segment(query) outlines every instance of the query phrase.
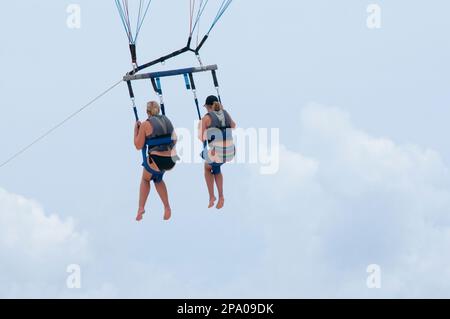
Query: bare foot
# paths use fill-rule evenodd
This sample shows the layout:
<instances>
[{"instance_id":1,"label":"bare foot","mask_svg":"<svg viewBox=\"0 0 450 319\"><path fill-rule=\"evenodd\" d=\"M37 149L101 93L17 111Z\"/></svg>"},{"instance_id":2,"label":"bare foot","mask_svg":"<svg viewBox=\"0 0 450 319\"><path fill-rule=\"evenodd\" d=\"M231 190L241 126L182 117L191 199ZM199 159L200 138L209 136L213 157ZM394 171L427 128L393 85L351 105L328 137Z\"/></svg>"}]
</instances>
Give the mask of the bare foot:
<instances>
[{"instance_id":1,"label":"bare foot","mask_svg":"<svg viewBox=\"0 0 450 319\"><path fill-rule=\"evenodd\" d=\"M216 199L216 197L211 197L209 201L209 203L208 208L212 208L214 206Z\"/></svg>"},{"instance_id":2,"label":"bare foot","mask_svg":"<svg viewBox=\"0 0 450 319\"><path fill-rule=\"evenodd\" d=\"M224 206L225 201L224 197L220 197L216 207L218 209L222 209Z\"/></svg>"},{"instance_id":3,"label":"bare foot","mask_svg":"<svg viewBox=\"0 0 450 319\"><path fill-rule=\"evenodd\" d=\"M145 215L145 211L144 209L140 209L137 215L136 220L136 221L140 222L143 218L144 213Z\"/></svg>"},{"instance_id":4,"label":"bare foot","mask_svg":"<svg viewBox=\"0 0 450 319\"><path fill-rule=\"evenodd\" d=\"M171 216L171 208L165 208L164 215L164 220L166 221L170 220Z\"/></svg>"}]
</instances>

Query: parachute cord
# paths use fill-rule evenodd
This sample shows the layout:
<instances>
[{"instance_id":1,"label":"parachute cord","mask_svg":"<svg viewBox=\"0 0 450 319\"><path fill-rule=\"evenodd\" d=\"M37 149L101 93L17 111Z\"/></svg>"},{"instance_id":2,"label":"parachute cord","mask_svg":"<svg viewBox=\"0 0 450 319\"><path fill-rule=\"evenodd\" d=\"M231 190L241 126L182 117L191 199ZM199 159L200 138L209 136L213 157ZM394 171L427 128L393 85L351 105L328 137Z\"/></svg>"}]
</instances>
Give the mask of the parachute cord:
<instances>
[{"instance_id":1,"label":"parachute cord","mask_svg":"<svg viewBox=\"0 0 450 319\"><path fill-rule=\"evenodd\" d=\"M131 41L131 43L135 44L135 39L133 38L131 25L130 21L129 8L128 4L128 0L123 0L124 9L125 17L125 21L127 25L128 30Z\"/></svg>"},{"instance_id":2,"label":"parachute cord","mask_svg":"<svg viewBox=\"0 0 450 319\"><path fill-rule=\"evenodd\" d=\"M17 158L31 148L36 144L44 139L50 135L69 121L74 118L93 104L111 91L116 87L124 81L122 79L116 83L100 94L93 99L85 105L67 117L56 125L34 140L29 144L21 149L9 158L0 164L0 168L2 168Z\"/></svg>"},{"instance_id":3,"label":"parachute cord","mask_svg":"<svg viewBox=\"0 0 450 319\"><path fill-rule=\"evenodd\" d=\"M199 44L200 30L200 20L198 16L197 17L198 21L197 22L198 27L197 28L196 43L197 48ZM202 0L201 5L203 2L203 0Z\"/></svg>"},{"instance_id":4,"label":"parachute cord","mask_svg":"<svg viewBox=\"0 0 450 319\"><path fill-rule=\"evenodd\" d=\"M223 0L222 4L220 7L216 17L213 22L208 32L207 33L208 36L227 10L233 0Z\"/></svg>"},{"instance_id":5,"label":"parachute cord","mask_svg":"<svg viewBox=\"0 0 450 319\"><path fill-rule=\"evenodd\" d=\"M194 32L199 25L201 19L206 8L208 4L209 0L201 0L195 21L194 25L191 29L191 36L192 36Z\"/></svg>"},{"instance_id":6,"label":"parachute cord","mask_svg":"<svg viewBox=\"0 0 450 319\"><path fill-rule=\"evenodd\" d=\"M142 0L139 1L138 17L137 15L136 26L136 35L135 39L136 41L137 37L138 32L141 19L141 15L143 11L143 4Z\"/></svg>"},{"instance_id":7,"label":"parachute cord","mask_svg":"<svg viewBox=\"0 0 450 319\"><path fill-rule=\"evenodd\" d=\"M139 24L141 20L141 16L143 9L143 4L142 0L140 0L139 3L138 15L136 23L136 33L139 28Z\"/></svg>"},{"instance_id":8,"label":"parachute cord","mask_svg":"<svg viewBox=\"0 0 450 319\"><path fill-rule=\"evenodd\" d=\"M149 10L150 6L152 2L152 0L150 0L146 7L145 11L139 23L138 22L137 32L136 30L135 42L137 39L143 24L145 20ZM143 2L141 2L142 4L143 6Z\"/></svg>"},{"instance_id":9,"label":"parachute cord","mask_svg":"<svg viewBox=\"0 0 450 319\"><path fill-rule=\"evenodd\" d=\"M125 14L122 6L119 0L115 0L115 1L123 26L128 38L130 44L133 44L133 41L132 36L129 30L127 25L126 20Z\"/></svg>"},{"instance_id":10,"label":"parachute cord","mask_svg":"<svg viewBox=\"0 0 450 319\"><path fill-rule=\"evenodd\" d=\"M191 36L193 32L193 19L195 7L195 0L190 0L190 23L189 30Z\"/></svg>"},{"instance_id":11,"label":"parachute cord","mask_svg":"<svg viewBox=\"0 0 450 319\"><path fill-rule=\"evenodd\" d=\"M144 22L146 17L148 14L149 10L152 0L149 0L146 5L144 0L140 0L139 5L138 18L136 24L136 31L134 35L132 30L131 24L128 0L115 0L116 6L118 10L122 23L128 38L130 44L135 45Z\"/></svg>"}]
</instances>

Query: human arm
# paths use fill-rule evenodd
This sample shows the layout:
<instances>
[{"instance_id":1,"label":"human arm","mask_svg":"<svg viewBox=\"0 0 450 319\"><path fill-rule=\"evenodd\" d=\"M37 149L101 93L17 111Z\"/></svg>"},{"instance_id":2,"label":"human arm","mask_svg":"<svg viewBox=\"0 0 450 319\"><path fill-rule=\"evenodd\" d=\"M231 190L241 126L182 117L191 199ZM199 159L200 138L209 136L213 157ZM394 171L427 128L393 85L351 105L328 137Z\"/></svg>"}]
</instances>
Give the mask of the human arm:
<instances>
[{"instance_id":1,"label":"human arm","mask_svg":"<svg viewBox=\"0 0 450 319\"><path fill-rule=\"evenodd\" d=\"M176 145L178 141L178 137L175 131L176 130L174 130L171 137L174 145Z\"/></svg>"},{"instance_id":2,"label":"human arm","mask_svg":"<svg viewBox=\"0 0 450 319\"><path fill-rule=\"evenodd\" d=\"M232 129L236 129L237 126L234 120L232 118L231 121L231 127Z\"/></svg>"},{"instance_id":3,"label":"human arm","mask_svg":"<svg viewBox=\"0 0 450 319\"><path fill-rule=\"evenodd\" d=\"M137 150L141 150L144 148L146 141L146 136L150 135L152 130L151 124L147 121L143 123L137 121L134 130L134 144Z\"/></svg>"},{"instance_id":4,"label":"human arm","mask_svg":"<svg viewBox=\"0 0 450 319\"><path fill-rule=\"evenodd\" d=\"M207 115L200 121L199 126L199 131L198 136L199 140L203 142L207 139L206 132L208 128L211 124L211 118Z\"/></svg>"}]
</instances>

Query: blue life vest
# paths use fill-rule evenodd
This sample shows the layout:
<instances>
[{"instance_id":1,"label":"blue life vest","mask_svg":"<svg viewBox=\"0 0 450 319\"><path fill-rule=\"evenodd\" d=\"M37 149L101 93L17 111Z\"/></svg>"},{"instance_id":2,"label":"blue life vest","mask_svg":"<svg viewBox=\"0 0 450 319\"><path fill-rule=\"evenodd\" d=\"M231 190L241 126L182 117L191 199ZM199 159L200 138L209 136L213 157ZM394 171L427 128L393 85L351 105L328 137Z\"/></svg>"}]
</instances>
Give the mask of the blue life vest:
<instances>
[{"instance_id":1,"label":"blue life vest","mask_svg":"<svg viewBox=\"0 0 450 319\"><path fill-rule=\"evenodd\" d=\"M232 140L231 127L232 119L228 112L224 110L218 112L214 111L209 112L208 115L211 120L211 124L207 130L208 144L212 143L215 139L220 139L223 141L227 141ZM217 138L216 134L220 131L222 136ZM220 112L224 112L221 115Z\"/></svg>"},{"instance_id":2,"label":"blue life vest","mask_svg":"<svg viewBox=\"0 0 450 319\"><path fill-rule=\"evenodd\" d=\"M159 152L163 152L172 150L175 144L172 140L172 136L174 131L174 128L171 122L166 116L163 115L151 116L147 121L151 124L153 129L152 134L146 138L146 144L148 147L148 152L151 153L156 151Z\"/></svg>"},{"instance_id":3,"label":"blue life vest","mask_svg":"<svg viewBox=\"0 0 450 319\"><path fill-rule=\"evenodd\" d=\"M159 152L170 151L174 148L175 144L172 138L174 128L170 120L165 116L161 115L151 117L146 121L149 121L152 126L153 130L152 134L146 138L146 143L142 150L143 162L142 166L152 175L152 180L156 183L162 182L165 171L157 171L150 167L148 163L147 155L149 155L153 152Z\"/></svg>"},{"instance_id":4,"label":"blue life vest","mask_svg":"<svg viewBox=\"0 0 450 319\"><path fill-rule=\"evenodd\" d=\"M231 127L232 121L231 117L227 111L223 110L218 112L216 111L212 111L207 114L211 120L211 125L207 129L207 138L208 144L223 155L225 161L220 163L212 162L208 164L213 168L211 170L212 174L216 175L221 173L221 167L226 161L230 161L235 155L235 146L233 145L225 147L214 145L215 143L222 141L224 142L233 140ZM206 160L209 158L208 148L205 142L205 147L202 153L202 158Z\"/></svg>"}]
</instances>

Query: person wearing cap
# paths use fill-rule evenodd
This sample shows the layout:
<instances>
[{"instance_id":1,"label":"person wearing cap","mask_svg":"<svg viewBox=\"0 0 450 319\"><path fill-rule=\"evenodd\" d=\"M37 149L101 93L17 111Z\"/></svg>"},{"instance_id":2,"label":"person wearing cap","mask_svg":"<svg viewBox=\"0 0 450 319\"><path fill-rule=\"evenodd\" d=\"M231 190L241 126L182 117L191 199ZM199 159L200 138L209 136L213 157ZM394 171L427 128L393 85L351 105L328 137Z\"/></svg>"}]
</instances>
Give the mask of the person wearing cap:
<instances>
[{"instance_id":1,"label":"person wearing cap","mask_svg":"<svg viewBox=\"0 0 450 319\"><path fill-rule=\"evenodd\" d=\"M223 164L232 160L235 155L235 148L231 132L231 129L236 128L236 124L227 111L223 107L219 100L216 96L211 95L207 97L205 104L208 113L202 118L199 129L199 138L206 146L202 156L205 160L204 175L209 195L209 203L208 208L213 207L217 199L215 193L214 184L216 185L219 199L216 206L217 210L223 208L225 201L223 187L223 175L220 168Z\"/></svg>"}]
</instances>

